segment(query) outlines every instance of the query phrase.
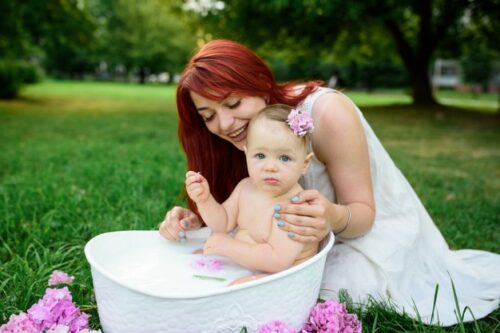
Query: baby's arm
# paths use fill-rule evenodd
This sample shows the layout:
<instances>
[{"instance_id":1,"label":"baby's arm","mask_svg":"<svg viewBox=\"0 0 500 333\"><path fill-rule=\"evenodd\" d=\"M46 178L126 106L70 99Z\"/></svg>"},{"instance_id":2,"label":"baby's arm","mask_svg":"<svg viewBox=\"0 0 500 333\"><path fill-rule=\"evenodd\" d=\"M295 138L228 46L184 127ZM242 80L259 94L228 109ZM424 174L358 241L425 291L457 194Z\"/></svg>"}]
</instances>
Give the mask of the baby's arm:
<instances>
[{"instance_id":1,"label":"baby's arm","mask_svg":"<svg viewBox=\"0 0 500 333\"><path fill-rule=\"evenodd\" d=\"M212 254L225 256L230 258L237 263L251 270L272 273L281 271L291 267L304 248L304 244L290 239L287 234L281 230L273 223L271 234L267 243L257 243L253 244L244 242L233 238L228 235L216 233L209 238L205 244L204 253L206 255Z\"/></svg>"},{"instance_id":2,"label":"baby's arm","mask_svg":"<svg viewBox=\"0 0 500 333\"><path fill-rule=\"evenodd\" d=\"M186 175L186 190L189 196L196 204L199 212L205 223L215 232L229 232L236 226L237 206L237 199L239 195L239 184L235 189L227 200L223 204L219 204L211 194L209 188L208 181L200 174L189 170Z\"/></svg>"}]
</instances>

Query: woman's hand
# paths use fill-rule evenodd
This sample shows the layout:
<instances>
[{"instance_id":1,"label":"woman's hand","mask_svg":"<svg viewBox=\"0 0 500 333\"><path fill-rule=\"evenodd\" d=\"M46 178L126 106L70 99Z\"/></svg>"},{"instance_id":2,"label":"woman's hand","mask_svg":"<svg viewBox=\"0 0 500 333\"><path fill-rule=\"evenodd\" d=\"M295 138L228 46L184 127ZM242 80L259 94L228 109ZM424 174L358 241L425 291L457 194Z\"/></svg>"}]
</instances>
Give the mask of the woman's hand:
<instances>
[{"instance_id":1,"label":"woman's hand","mask_svg":"<svg viewBox=\"0 0 500 333\"><path fill-rule=\"evenodd\" d=\"M290 202L278 203L275 207L275 211L279 216L275 214L275 221L280 229L289 232L289 237L297 241L306 243L311 242L320 242L332 229L332 221L336 221L339 217L336 216L337 211L332 203L317 190L304 190L291 198Z\"/></svg>"},{"instance_id":2,"label":"woman's hand","mask_svg":"<svg viewBox=\"0 0 500 333\"><path fill-rule=\"evenodd\" d=\"M175 240L186 239L186 230L199 229L202 224L200 220L197 215L190 210L185 208L177 206L168 211L164 219L159 226L159 231L162 236L169 240Z\"/></svg>"}]
</instances>

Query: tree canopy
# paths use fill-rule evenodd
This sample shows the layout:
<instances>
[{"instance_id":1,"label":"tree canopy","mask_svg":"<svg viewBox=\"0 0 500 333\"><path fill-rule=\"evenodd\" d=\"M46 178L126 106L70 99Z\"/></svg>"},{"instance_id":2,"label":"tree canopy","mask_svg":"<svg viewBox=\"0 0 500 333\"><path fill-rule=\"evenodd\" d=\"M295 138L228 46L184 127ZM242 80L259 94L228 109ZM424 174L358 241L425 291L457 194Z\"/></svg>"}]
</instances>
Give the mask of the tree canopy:
<instances>
[{"instance_id":1,"label":"tree canopy","mask_svg":"<svg viewBox=\"0 0 500 333\"><path fill-rule=\"evenodd\" d=\"M264 41L271 42L276 48L293 45L315 52L319 50L330 49L342 36L355 43L363 33L367 37L371 31L382 31L392 44L409 77L412 91L414 104L432 105L436 103L432 92L429 75L431 60L439 52L460 56L462 43L471 42L464 39L464 33L474 22L486 38L491 37L498 40L499 7L497 0L366 0L351 2L340 0L310 0L306 1L278 0L261 1L253 0L226 0L222 9L216 9L203 13L202 23L209 32L219 37L233 38L257 47Z\"/></svg>"}]
</instances>

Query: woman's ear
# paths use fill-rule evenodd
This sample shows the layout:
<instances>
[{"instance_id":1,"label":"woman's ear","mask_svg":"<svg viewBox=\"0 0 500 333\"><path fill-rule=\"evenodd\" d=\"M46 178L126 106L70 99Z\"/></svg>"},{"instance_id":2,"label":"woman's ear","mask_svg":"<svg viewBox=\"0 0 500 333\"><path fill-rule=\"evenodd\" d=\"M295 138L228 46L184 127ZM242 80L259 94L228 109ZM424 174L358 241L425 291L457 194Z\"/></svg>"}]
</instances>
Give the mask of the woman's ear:
<instances>
[{"instance_id":1,"label":"woman's ear","mask_svg":"<svg viewBox=\"0 0 500 333\"><path fill-rule=\"evenodd\" d=\"M314 155L313 151L306 156L306 157L304 161L303 171L302 174L304 175L306 172Z\"/></svg>"}]
</instances>

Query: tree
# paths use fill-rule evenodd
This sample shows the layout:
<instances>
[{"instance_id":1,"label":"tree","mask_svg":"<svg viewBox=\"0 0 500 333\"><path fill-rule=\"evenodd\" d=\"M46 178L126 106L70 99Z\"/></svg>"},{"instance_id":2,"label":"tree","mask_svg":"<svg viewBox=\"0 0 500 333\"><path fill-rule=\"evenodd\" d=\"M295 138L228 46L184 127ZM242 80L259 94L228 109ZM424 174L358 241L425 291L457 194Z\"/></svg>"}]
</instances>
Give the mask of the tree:
<instances>
[{"instance_id":1,"label":"tree","mask_svg":"<svg viewBox=\"0 0 500 333\"><path fill-rule=\"evenodd\" d=\"M124 65L128 70L138 73L140 82L144 84L147 74L152 73L168 72L172 74L178 72L186 62L195 45L194 34L190 34L181 18L174 13L172 5L168 2L159 0L140 1L132 0L117 0L108 3L109 15L106 25L107 35L105 39L107 43L107 55L111 63Z\"/></svg>"},{"instance_id":2,"label":"tree","mask_svg":"<svg viewBox=\"0 0 500 333\"><path fill-rule=\"evenodd\" d=\"M44 1L30 0L20 1L6 0L0 2L0 55L2 83L2 96L7 97L14 97L22 83L32 82L37 75L40 65L54 72L72 71L79 52L87 50L94 39L94 34L95 25L85 6L85 1L59 0L48 0ZM7 94L3 94L3 86L13 87Z\"/></svg>"},{"instance_id":3,"label":"tree","mask_svg":"<svg viewBox=\"0 0 500 333\"><path fill-rule=\"evenodd\" d=\"M479 18L488 22L489 26L495 25L494 9L499 0L368 0L353 2L342 0L310 0L306 1L280 0L259 1L255 0L226 0L222 9L205 10L203 20L206 28L216 36L230 37L257 47L263 40L274 41L277 48L292 38L298 47L316 50L331 48L341 34L346 32L354 38L360 32L369 32L375 28L383 29L392 42L410 80L414 105L433 105L437 104L432 91L429 75L430 65L436 51L443 49L458 56L461 41L459 32L466 29L467 22L464 18L476 19L475 12L481 13Z\"/></svg>"}]
</instances>

